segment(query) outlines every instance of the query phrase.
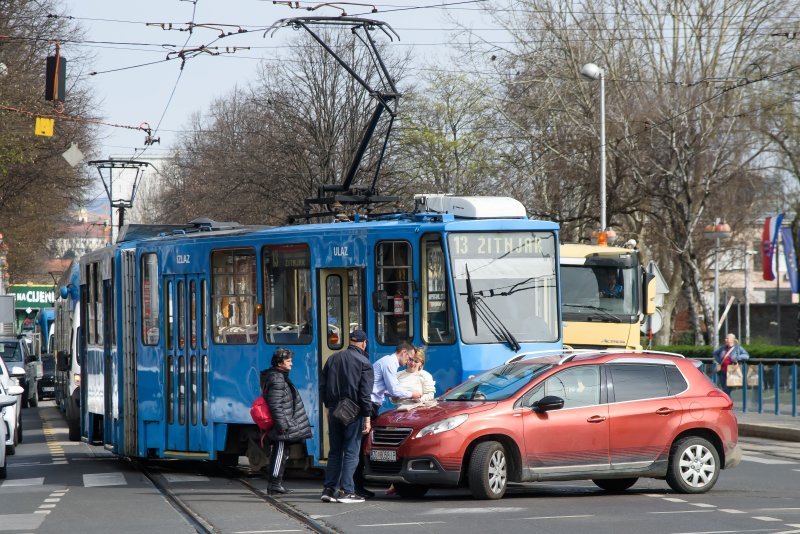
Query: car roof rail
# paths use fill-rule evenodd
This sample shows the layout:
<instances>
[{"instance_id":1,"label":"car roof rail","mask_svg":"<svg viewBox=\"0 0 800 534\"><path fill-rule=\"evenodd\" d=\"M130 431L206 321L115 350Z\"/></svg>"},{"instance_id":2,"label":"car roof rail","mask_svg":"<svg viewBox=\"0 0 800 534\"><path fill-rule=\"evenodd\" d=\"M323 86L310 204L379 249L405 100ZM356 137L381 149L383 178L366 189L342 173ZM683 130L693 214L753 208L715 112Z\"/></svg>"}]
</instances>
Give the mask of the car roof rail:
<instances>
[{"instance_id":1,"label":"car roof rail","mask_svg":"<svg viewBox=\"0 0 800 534\"><path fill-rule=\"evenodd\" d=\"M599 353L598 349L578 349L565 348L561 349L548 349L544 350L527 352L516 355L504 362L506 364L518 362L526 359L533 358L544 357L561 356L558 363L560 364L573 358L578 355L590 353Z\"/></svg>"},{"instance_id":2,"label":"car roof rail","mask_svg":"<svg viewBox=\"0 0 800 534\"><path fill-rule=\"evenodd\" d=\"M683 355L678 353L664 351L660 351L645 349L640 350L636 349L608 349L608 352L618 353L625 354L643 354L664 355L682 358L685 359L687 358Z\"/></svg>"}]
</instances>

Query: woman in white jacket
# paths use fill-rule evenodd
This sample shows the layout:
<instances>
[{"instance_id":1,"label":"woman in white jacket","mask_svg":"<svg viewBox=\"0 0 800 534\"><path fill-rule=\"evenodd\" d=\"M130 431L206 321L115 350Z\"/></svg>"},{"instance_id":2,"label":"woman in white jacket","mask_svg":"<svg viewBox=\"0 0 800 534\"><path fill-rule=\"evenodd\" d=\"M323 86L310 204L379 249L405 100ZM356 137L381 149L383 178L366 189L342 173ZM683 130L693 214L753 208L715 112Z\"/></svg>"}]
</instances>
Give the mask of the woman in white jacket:
<instances>
[{"instance_id":1,"label":"woman in white jacket","mask_svg":"<svg viewBox=\"0 0 800 534\"><path fill-rule=\"evenodd\" d=\"M391 398L393 403L399 406L412 406L424 402L433 400L435 396L435 382L431 374L423 369L425 361L425 354L423 348L416 348L414 356L409 359L405 370L398 373L397 378L401 388L410 392L419 391L422 396L417 400Z\"/></svg>"}]
</instances>

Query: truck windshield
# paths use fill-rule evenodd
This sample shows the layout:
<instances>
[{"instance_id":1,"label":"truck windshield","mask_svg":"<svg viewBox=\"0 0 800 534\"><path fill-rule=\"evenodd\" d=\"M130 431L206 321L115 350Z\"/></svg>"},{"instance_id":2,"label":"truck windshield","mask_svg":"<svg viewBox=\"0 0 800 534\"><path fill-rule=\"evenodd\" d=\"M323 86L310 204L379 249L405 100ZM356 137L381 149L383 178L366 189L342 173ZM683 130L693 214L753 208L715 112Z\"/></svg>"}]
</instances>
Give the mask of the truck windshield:
<instances>
[{"instance_id":1,"label":"truck windshield","mask_svg":"<svg viewBox=\"0 0 800 534\"><path fill-rule=\"evenodd\" d=\"M555 234L548 232L486 232L482 233L451 233L448 237L449 251L462 341L469 344L490 343L507 343L517 350L518 342L555 342L559 337L556 274Z\"/></svg>"},{"instance_id":2,"label":"truck windshield","mask_svg":"<svg viewBox=\"0 0 800 534\"><path fill-rule=\"evenodd\" d=\"M16 341L0 341L0 356L7 364L11 362L23 362L23 356L20 346L20 342Z\"/></svg>"},{"instance_id":3,"label":"truck windshield","mask_svg":"<svg viewBox=\"0 0 800 534\"><path fill-rule=\"evenodd\" d=\"M565 314L595 315L598 321L619 322L618 316L632 316L639 314L638 297L639 293L637 271L636 267L621 268L608 266L570 265L561 264L561 272L563 305Z\"/></svg>"}]
</instances>

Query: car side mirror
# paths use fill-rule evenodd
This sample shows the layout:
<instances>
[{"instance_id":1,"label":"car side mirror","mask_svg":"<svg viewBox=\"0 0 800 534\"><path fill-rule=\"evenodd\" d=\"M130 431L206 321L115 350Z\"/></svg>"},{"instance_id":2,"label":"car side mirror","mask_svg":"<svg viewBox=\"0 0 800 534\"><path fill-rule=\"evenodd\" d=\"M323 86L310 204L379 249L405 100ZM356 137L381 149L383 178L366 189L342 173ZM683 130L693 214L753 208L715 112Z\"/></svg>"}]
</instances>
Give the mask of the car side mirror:
<instances>
[{"instance_id":1,"label":"car side mirror","mask_svg":"<svg viewBox=\"0 0 800 534\"><path fill-rule=\"evenodd\" d=\"M19 378L24 377L26 376L26 372L24 368L17 366L13 366L10 371L10 375L15 378Z\"/></svg>"},{"instance_id":2,"label":"car side mirror","mask_svg":"<svg viewBox=\"0 0 800 534\"><path fill-rule=\"evenodd\" d=\"M57 370L61 372L66 372L70 370L71 365L70 356L67 351L58 351L56 354L56 362Z\"/></svg>"},{"instance_id":3,"label":"car side mirror","mask_svg":"<svg viewBox=\"0 0 800 534\"><path fill-rule=\"evenodd\" d=\"M543 413L548 411L555 410L563 408L564 404L564 399L558 396L548 395L537 401L532 405L532 411L539 413Z\"/></svg>"},{"instance_id":4,"label":"car side mirror","mask_svg":"<svg viewBox=\"0 0 800 534\"><path fill-rule=\"evenodd\" d=\"M23 387L18 385L12 385L7 388L7 393L10 395L18 396L24 394L24 390L25 391Z\"/></svg>"},{"instance_id":5,"label":"car side mirror","mask_svg":"<svg viewBox=\"0 0 800 534\"><path fill-rule=\"evenodd\" d=\"M15 397L8 395L0 395L0 409L11 406L16 404L17 400L16 397Z\"/></svg>"}]
</instances>

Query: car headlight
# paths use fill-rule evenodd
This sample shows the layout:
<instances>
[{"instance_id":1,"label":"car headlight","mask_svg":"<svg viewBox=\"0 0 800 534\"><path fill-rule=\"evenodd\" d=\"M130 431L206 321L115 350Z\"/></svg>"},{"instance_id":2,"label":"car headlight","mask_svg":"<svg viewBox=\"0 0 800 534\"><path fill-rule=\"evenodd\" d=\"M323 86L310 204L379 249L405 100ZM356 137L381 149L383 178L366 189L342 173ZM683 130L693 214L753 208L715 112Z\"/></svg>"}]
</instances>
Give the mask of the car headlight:
<instances>
[{"instance_id":1,"label":"car headlight","mask_svg":"<svg viewBox=\"0 0 800 534\"><path fill-rule=\"evenodd\" d=\"M448 418L447 418L427 426L421 429L416 436L416 438L420 438L430 434L437 434L451 430L461 425L467 420L468 416L467 414L463 414Z\"/></svg>"}]
</instances>

